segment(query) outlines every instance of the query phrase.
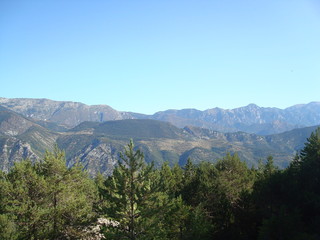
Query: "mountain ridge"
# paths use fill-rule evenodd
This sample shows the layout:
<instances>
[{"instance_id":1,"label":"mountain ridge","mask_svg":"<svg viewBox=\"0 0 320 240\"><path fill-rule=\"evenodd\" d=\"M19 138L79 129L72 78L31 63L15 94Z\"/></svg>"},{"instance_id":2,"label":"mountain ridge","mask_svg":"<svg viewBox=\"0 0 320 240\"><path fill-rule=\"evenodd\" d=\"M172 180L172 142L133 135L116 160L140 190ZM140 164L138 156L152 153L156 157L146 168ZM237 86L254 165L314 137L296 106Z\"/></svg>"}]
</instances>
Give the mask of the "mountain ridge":
<instances>
[{"instance_id":1,"label":"mountain ridge","mask_svg":"<svg viewBox=\"0 0 320 240\"><path fill-rule=\"evenodd\" d=\"M317 126L292 130L285 133L262 136L251 133L240 132L226 133L194 126L187 126L183 128L178 128L170 123L151 119L131 119L102 122L84 122L72 129L60 132L41 126L34 121L10 110L0 107L0 122L3 129L0 133L0 170L7 171L17 161L27 157L35 161L40 160L45 150L52 150L55 145L65 151L68 167L79 161L89 172L93 176L100 172L106 175L110 174L120 158L118 154L129 141L133 139L137 147L144 152L146 162L154 162L157 167L167 160L170 166L177 164L184 165L189 157L195 164L204 161L215 162L229 152L238 154L242 160L250 165L257 165L259 159L265 159L272 154L276 165L283 168L288 165L296 153L302 148L304 143ZM2 124L9 121L14 126L21 126L23 130L13 135L7 133L6 129L9 125Z\"/></svg>"},{"instance_id":2,"label":"mountain ridge","mask_svg":"<svg viewBox=\"0 0 320 240\"><path fill-rule=\"evenodd\" d=\"M232 109L224 109L216 107L202 111L195 109L185 109L177 110L173 109L157 112L152 115L138 113L118 111L107 105L87 105L79 102L63 101L55 101L48 99L37 99L17 98L13 99L5 98L0 98L0 105L28 117L32 117L42 122L43 126L51 122L56 124L51 127L60 129L67 128L72 128L83 122L88 121L103 122L108 121L130 119L151 119L169 122L178 127L182 128L188 125L192 125L223 132L234 132L241 131L263 135L279 133L301 127L306 127L320 124L320 102L311 102L307 104L297 104L283 109L272 107L261 107L252 103L246 106Z\"/></svg>"}]
</instances>

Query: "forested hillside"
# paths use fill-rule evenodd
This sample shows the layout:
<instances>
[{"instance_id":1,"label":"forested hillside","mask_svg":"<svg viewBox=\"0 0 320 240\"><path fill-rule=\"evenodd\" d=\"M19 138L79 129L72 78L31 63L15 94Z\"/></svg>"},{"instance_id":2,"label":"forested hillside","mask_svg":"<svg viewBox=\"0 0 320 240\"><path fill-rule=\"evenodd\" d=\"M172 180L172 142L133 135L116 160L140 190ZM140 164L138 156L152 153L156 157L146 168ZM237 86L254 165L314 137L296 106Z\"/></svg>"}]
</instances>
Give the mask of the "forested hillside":
<instances>
[{"instance_id":1,"label":"forested hillside","mask_svg":"<svg viewBox=\"0 0 320 240\"><path fill-rule=\"evenodd\" d=\"M197 239L201 240L210 239L253 240L274 239L285 240L320 239L319 221L320 211L319 201L320 197L319 179L320 173L320 129L316 129L308 139L303 148L286 169L280 170L274 164L272 156L270 156L256 168L249 167L235 154L227 154L215 163L203 162L195 164L189 159L183 168L177 164L171 167L166 163L156 170L152 163L145 164L143 152L130 141L121 153L119 163L114 169L112 175L105 177L99 174L92 180L80 164L67 168L64 152L57 148L52 152L47 152L41 161L34 163L27 159L16 163L8 173L0 172L0 239L165 239Z\"/></svg>"}]
</instances>

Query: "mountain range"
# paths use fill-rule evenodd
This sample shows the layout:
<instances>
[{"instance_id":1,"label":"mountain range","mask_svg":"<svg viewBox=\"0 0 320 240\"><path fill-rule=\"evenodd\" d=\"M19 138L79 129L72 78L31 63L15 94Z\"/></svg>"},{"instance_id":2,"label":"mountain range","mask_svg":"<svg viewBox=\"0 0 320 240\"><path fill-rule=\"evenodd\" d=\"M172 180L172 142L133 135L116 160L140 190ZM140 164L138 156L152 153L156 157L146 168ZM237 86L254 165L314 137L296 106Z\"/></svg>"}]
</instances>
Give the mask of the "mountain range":
<instances>
[{"instance_id":1,"label":"mountain range","mask_svg":"<svg viewBox=\"0 0 320 240\"><path fill-rule=\"evenodd\" d=\"M228 109L214 108L203 111L193 109L171 110L161 111L151 115L129 112L124 112L118 111L107 105L96 105L90 106L82 103L62 101L55 101L47 99L30 99L18 98L14 99L0 98L0 105L23 115L34 119L40 121L47 125L53 122L59 125L61 130L64 128L72 128L85 121L104 122L104 121L130 119L151 119L169 122L174 125L181 128L190 125L222 132L235 132L240 131L262 135L266 135L279 133L297 128L312 126L320 124L320 102L314 102L292 106L285 109L260 107L254 104L249 104L248 106L232 109Z\"/></svg>"},{"instance_id":2,"label":"mountain range","mask_svg":"<svg viewBox=\"0 0 320 240\"><path fill-rule=\"evenodd\" d=\"M79 160L92 176L101 171L105 175L110 174L119 158L118 154L132 138L136 146L143 151L147 162L153 161L159 167L164 161L168 161L171 166L177 164L184 165L189 157L193 162L208 161L213 162L222 157L228 152L237 153L241 159L250 165L257 165L259 159L265 160L271 154L274 158L275 164L281 167L286 167L292 159L295 153L302 148L307 138L316 129L320 122L320 104L315 102L304 105L298 105L282 110L274 108L261 108L255 105L230 110L214 109L203 111L189 109L179 110L170 110L149 115L117 111L106 105L89 106L81 103L65 102L59 102L46 99L12 99L0 98L0 170L7 171L15 161L19 161L23 158L29 158L35 161L40 160L45 150L52 150L55 145L65 150L68 166L72 165ZM266 135L240 131L243 126L264 132L278 132L285 129L290 131ZM229 128L236 131L226 132Z\"/></svg>"}]
</instances>

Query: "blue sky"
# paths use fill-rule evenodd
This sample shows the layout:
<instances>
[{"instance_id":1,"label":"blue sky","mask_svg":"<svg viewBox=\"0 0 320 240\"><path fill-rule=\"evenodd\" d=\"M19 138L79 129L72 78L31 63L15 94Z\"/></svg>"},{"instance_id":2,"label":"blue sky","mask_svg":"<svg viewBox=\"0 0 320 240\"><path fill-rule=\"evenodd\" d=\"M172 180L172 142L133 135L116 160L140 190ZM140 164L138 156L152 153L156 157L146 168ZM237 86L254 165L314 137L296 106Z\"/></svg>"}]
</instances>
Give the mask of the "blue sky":
<instances>
[{"instance_id":1,"label":"blue sky","mask_svg":"<svg viewBox=\"0 0 320 240\"><path fill-rule=\"evenodd\" d=\"M284 108L296 104L320 100L320 2L316 0L270 0L266 1L248 0L210 0L205 1L171 0L140 1L102 0L35 1L29 0L0 0L0 97L8 97L47 98L55 100L66 100L82 102L89 105L106 104L118 110L152 114L157 111L169 109L195 108L203 110L215 107L234 108L254 103L260 106Z\"/></svg>"}]
</instances>

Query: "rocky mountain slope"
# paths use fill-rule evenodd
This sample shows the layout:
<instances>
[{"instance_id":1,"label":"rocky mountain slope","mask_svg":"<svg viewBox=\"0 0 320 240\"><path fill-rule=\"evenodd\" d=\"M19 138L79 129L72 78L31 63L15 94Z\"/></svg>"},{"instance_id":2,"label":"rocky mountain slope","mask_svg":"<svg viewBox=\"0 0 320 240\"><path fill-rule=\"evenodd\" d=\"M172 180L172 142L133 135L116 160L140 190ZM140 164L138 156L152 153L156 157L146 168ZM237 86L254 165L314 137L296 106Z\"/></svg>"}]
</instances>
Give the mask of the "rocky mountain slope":
<instances>
[{"instance_id":1,"label":"rocky mountain slope","mask_svg":"<svg viewBox=\"0 0 320 240\"><path fill-rule=\"evenodd\" d=\"M14 112L10 110L0 106L0 169L6 171L17 161L20 161L21 159L28 158L35 161L39 159L39 158L46 149L50 150L54 145L58 134L50 132L49 130L39 125L34 121Z\"/></svg>"},{"instance_id":2,"label":"rocky mountain slope","mask_svg":"<svg viewBox=\"0 0 320 240\"><path fill-rule=\"evenodd\" d=\"M66 127L71 128L77 125L82 122L86 121L90 121L101 122L111 120L119 120L123 119L130 118L130 115L117 111L107 105L98 105L90 106L80 103L76 102L60 101L55 101L47 99L36 99L16 98L14 99L0 98L0 105L6 108L16 112L23 115L23 116L47 122L53 122L57 124L63 125Z\"/></svg>"},{"instance_id":3,"label":"rocky mountain slope","mask_svg":"<svg viewBox=\"0 0 320 240\"><path fill-rule=\"evenodd\" d=\"M266 108L251 104L247 106L234 109L228 109L214 108L203 111L193 109L171 110L158 112L152 115L146 115L138 113L124 112L120 112L107 105L98 105L90 106L80 103L72 102L54 101L46 99L24 99L20 98L14 99L0 98L0 105L28 117L38 120L40 125L45 126L57 131L61 131L66 128L72 128L83 122L88 121L101 122L113 120L134 119L151 119L169 122L174 125L181 128L185 126L190 125L222 132L235 132L240 131L262 135L276 134L298 128L312 126L320 124L320 102L313 102L306 104L296 105L285 109L271 108Z\"/></svg>"},{"instance_id":4,"label":"rocky mountain slope","mask_svg":"<svg viewBox=\"0 0 320 240\"><path fill-rule=\"evenodd\" d=\"M231 133L224 133L202 128L191 126L183 128L179 128L169 123L156 120L144 119L132 119L103 122L84 122L71 129L58 132L50 124L50 129L39 124L38 122L2 107L0 111L0 169L6 171L12 166L14 162L28 157L35 161L41 158L46 149L50 150L56 144L66 152L68 166L72 165L79 160L90 174L94 175L98 172L110 174L119 158L118 154L129 141L133 139L137 147L143 151L147 162L154 161L156 166L160 166L166 160L171 165L177 164L184 165L189 157L196 163L203 161L209 161L213 162L222 157L228 152L238 153L241 159L250 165L256 165L260 158L265 160L269 155L273 155L276 164L281 167L285 167L292 159L296 151L301 149L306 139L316 127L301 128L279 134L263 136L241 132Z\"/></svg>"},{"instance_id":5,"label":"rocky mountain slope","mask_svg":"<svg viewBox=\"0 0 320 240\"><path fill-rule=\"evenodd\" d=\"M200 111L195 109L171 110L156 113L148 118L164 121L167 121L179 127L183 127L187 125L191 125L215 130L225 132L233 132L242 131L250 133L255 133L261 135L265 135L279 133L301 127L313 126L320 124L320 102L313 102L308 104L293 106L285 109L271 108L265 108L252 104L247 106L229 110L218 108L209 109L204 111ZM137 115L138 118L144 118L140 116Z\"/></svg>"}]
</instances>

